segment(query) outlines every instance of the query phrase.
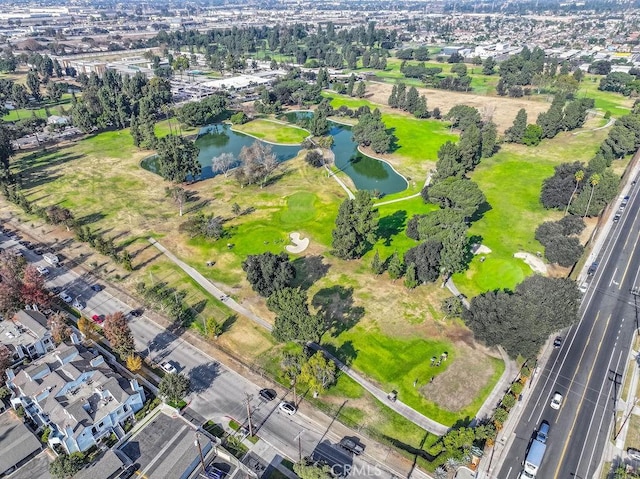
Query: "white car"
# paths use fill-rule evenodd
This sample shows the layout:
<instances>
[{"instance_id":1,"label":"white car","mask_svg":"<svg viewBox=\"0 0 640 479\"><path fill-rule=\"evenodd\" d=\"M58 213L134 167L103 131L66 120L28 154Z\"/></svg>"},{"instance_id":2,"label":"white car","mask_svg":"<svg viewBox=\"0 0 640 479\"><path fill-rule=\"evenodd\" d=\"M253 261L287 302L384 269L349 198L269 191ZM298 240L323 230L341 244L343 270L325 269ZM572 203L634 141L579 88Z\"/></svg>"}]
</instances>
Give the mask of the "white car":
<instances>
[{"instance_id":1,"label":"white car","mask_svg":"<svg viewBox=\"0 0 640 479\"><path fill-rule=\"evenodd\" d=\"M73 303L73 307L79 310L83 310L85 307L85 306L80 300L76 299Z\"/></svg>"},{"instance_id":2,"label":"white car","mask_svg":"<svg viewBox=\"0 0 640 479\"><path fill-rule=\"evenodd\" d=\"M535 477L535 476L530 474L525 470L523 470L520 475L519 478L520 479L534 479Z\"/></svg>"},{"instance_id":3,"label":"white car","mask_svg":"<svg viewBox=\"0 0 640 479\"><path fill-rule=\"evenodd\" d=\"M289 415L294 415L297 411L297 407L291 402L287 401L283 401L278 405L279 410Z\"/></svg>"},{"instance_id":4,"label":"white car","mask_svg":"<svg viewBox=\"0 0 640 479\"><path fill-rule=\"evenodd\" d=\"M561 406L563 398L563 397L560 393L556 392L553 397L551 401L550 406L552 409L559 410Z\"/></svg>"},{"instance_id":5,"label":"white car","mask_svg":"<svg viewBox=\"0 0 640 479\"><path fill-rule=\"evenodd\" d=\"M36 268L39 274L43 275L44 276L49 274L49 272L48 268L41 266L37 266Z\"/></svg>"},{"instance_id":6,"label":"white car","mask_svg":"<svg viewBox=\"0 0 640 479\"><path fill-rule=\"evenodd\" d=\"M171 362L168 361L163 363L162 362L161 366L164 371L170 374L175 374L177 373L177 369L176 368Z\"/></svg>"},{"instance_id":7,"label":"white car","mask_svg":"<svg viewBox=\"0 0 640 479\"><path fill-rule=\"evenodd\" d=\"M64 291L62 291L59 295L60 298L66 303L71 303L73 300L73 298Z\"/></svg>"}]
</instances>

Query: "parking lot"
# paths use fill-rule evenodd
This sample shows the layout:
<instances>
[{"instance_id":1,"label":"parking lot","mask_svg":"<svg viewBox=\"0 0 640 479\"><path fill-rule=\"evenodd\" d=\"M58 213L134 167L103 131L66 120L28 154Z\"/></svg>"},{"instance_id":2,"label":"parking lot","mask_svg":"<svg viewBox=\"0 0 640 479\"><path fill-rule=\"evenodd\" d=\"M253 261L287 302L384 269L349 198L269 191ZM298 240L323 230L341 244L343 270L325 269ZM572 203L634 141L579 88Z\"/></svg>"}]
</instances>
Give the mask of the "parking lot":
<instances>
[{"instance_id":1,"label":"parking lot","mask_svg":"<svg viewBox=\"0 0 640 479\"><path fill-rule=\"evenodd\" d=\"M196 432L192 425L179 416L173 417L161 412L151 421L122 445L119 449L137 465L137 473L142 477L151 477L159 479L172 479L184 477L190 472L201 466L200 455L196 441L198 441L206 464L213 456L214 450L213 445L206 435L199 433L196 437ZM231 472L231 465L227 470ZM219 465L217 469L223 469Z\"/></svg>"}]
</instances>

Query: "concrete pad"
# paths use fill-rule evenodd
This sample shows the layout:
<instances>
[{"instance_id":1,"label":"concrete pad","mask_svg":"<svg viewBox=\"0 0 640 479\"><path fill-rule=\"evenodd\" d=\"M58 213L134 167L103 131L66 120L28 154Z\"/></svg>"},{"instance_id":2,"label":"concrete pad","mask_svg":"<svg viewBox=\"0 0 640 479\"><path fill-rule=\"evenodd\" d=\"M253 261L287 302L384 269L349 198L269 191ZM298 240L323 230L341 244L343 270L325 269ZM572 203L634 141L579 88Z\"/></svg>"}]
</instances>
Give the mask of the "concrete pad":
<instances>
[{"instance_id":1,"label":"concrete pad","mask_svg":"<svg viewBox=\"0 0 640 479\"><path fill-rule=\"evenodd\" d=\"M514 257L522 259L531 267L533 271L540 274L545 275L547 274L547 265L541 259L534 255L530 253L524 252L518 252L514 254Z\"/></svg>"}]
</instances>

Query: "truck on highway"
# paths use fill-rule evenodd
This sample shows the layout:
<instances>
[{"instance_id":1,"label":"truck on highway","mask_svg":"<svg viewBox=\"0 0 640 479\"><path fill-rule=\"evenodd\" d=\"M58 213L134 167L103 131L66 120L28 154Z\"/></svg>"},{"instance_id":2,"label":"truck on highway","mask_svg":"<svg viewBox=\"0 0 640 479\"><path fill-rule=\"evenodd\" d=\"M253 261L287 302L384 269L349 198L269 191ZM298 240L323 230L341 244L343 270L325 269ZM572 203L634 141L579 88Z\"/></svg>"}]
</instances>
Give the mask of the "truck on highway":
<instances>
[{"instance_id":1,"label":"truck on highway","mask_svg":"<svg viewBox=\"0 0 640 479\"><path fill-rule=\"evenodd\" d=\"M531 476L535 477L538 470L543 460L546 449L546 444L537 439L534 439L524 462L524 471Z\"/></svg>"}]
</instances>

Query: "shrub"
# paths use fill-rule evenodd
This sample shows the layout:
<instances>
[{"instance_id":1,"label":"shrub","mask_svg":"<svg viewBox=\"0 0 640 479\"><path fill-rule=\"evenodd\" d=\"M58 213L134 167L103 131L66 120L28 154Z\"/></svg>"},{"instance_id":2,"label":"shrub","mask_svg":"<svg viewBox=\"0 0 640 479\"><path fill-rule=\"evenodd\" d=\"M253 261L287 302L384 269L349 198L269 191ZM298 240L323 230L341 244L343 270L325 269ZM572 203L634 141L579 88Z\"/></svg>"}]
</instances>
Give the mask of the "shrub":
<instances>
[{"instance_id":1,"label":"shrub","mask_svg":"<svg viewBox=\"0 0 640 479\"><path fill-rule=\"evenodd\" d=\"M233 114L230 118L231 123L235 125L241 125L249 121L249 119L247 115L243 112L238 112L234 114Z\"/></svg>"},{"instance_id":2,"label":"shrub","mask_svg":"<svg viewBox=\"0 0 640 479\"><path fill-rule=\"evenodd\" d=\"M325 162L324 161L324 157L322 153L317 150L308 150L305 158L306 162L312 166L318 168L323 166Z\"/></svg>"}]
</instances>

